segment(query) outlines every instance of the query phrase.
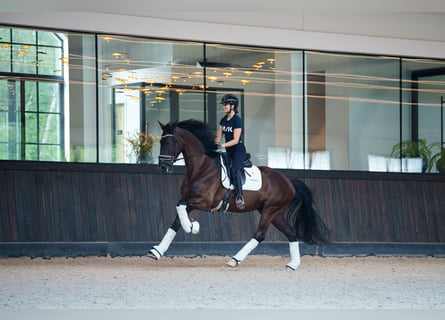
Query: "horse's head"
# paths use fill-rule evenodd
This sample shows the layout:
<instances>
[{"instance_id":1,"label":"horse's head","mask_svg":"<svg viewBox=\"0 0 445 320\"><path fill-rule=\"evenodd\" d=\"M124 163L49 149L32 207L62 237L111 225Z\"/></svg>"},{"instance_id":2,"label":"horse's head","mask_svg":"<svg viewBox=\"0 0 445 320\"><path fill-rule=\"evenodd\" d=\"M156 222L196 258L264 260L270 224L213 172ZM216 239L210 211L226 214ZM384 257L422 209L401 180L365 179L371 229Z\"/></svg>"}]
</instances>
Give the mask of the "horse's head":
<instances>
[{"instance_id":1,"label":"horse's head","mask_svg":"<svg viewBox=\"0 0 445 320\"><path fill-rule=\"evenodd\" d=\"M165 125L158 121L159 125L160 125L162 130L162 134L160 142L160 151L158 168L160 172L165 173L171 172L173 165L181 151L180 149L180 145L175 135L175 129L178 121Z\"/></svg>"}]
</instances>

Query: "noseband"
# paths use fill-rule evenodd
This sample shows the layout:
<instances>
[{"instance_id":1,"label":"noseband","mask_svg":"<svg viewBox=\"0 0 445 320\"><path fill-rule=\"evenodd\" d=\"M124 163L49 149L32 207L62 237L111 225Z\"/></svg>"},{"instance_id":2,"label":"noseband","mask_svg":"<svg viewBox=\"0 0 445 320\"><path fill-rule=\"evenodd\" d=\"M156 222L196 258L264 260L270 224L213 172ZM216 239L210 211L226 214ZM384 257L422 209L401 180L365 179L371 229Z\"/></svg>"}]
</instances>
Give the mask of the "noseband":
<instances>
[{"instance_id":1,"label":"noseband","mask_svg":"<svg viewBox=\"0 0 445 320\"><path fill-rule=\"evenodd\" d=\"M179 159L175 159L175 156L173 155L159 155L159 164L164 163L162 164L167 164L168 166L172 166L174 162L175 162ZM161 135L161 140L164 138L169 137L173 137L174 148L175 147L176 147L177 140L174 134L166 134L162 136Z\"/></svg>"}]
</instances>

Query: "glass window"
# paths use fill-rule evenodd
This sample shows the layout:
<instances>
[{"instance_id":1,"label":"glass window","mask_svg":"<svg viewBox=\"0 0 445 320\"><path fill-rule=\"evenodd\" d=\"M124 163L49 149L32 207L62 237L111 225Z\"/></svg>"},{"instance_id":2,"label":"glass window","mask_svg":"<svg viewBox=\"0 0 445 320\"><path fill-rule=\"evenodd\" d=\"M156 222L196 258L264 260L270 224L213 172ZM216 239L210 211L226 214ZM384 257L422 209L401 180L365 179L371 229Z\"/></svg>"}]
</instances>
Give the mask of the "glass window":
<instances>
[{"instance_id":1,"label":"glass window","mask_svg":"<svg viewBox=\"0 0 445 320\"><path fill-rule=\"evenodd\" d=\"M65 147L65 160L73 162L97 162L97 101L96 92L97 88L96 75L96 64L95 35L91 34L77 33L57 34L64 39L64 50L62 67L64 71L63 73L66 84L63 93L64 95L63 100L64 104L61 108L63 115L63 127L64 133L62 142Z\"/></svg>"},{"instance_id":2,"label":"glass window","mask_svg":"<svg viewBox=\"0 0 445 320\"><path fill-rule=\"evenodd\" d=\"M37 33L38 41L38 45L49 46L56 46L56 47L60 46L61 38L57 33L52 32L38 31Z\"/></svg>"},{"instance_id":3,"label":"glass window","mask_svg":"<svg viewBox=\"0 0 445 320\"><path fill-rule=\"evenodd\" d=\"M10 39L10 37L11 29L7 28L4 28L0 27L0 72L10 72L11 70L11 51L12 45Z\"/></svg>"},{"instance_id":4,"label":"glass window","mask_svg":"<svg viewBox=\"0 0 445 320\"><path fill-rule=\"evenodd\" d=\"M197 64L202 60L203 45L198 43L166 41L119 36L98 35L98 59L100 84L99 89L99 120L100 162L134 163L138 161L130 140L139 139L139 133L145 133L159 136L161 131L157 121L165 123L175 120L183 120L187 118L192 118L204 120L204 81L202 67ZM152 156L155 160L159 151L155 148Z\"/></svg>"},{"instance_id":5,"label":"glass window","mask_svg":"<svg viewBox=\"0 0 445 320\"><path fill-rule=\"evenodd\" d=\"M38 108L40 112L49 112L56 113L60 112L60 92L59 87L61 86L57 83L49 82L39 82L38 87L39 97L38 95L39 103L39 108Z\"/></svg>"},{"instance_id":6,"label":"glass window","mask_svg":"<svg viewBox=\"0 0 445 320\"><path fill-rule=\"evenodd\" d=\"M20 44L36 44L36 31L31 29L21 29L15 28L13 29L12 30L12 37L11 41Z\"/></svg>"},{"instance_id":7,"label":"glass window","mask_svg":"<svg viewBox=\"0 0 445 320\"><path fill-rule=\"evenodd\" d=\"M216 129L223 114L220 103L222 96L227 93L235 94L239 99L240 103L239 110L244 122L244 137L247 149L252 156L252 160L259 165L267 165L277 168L304 168L302 105L302 53L297 51L212 44L208 44L206 48L206 75L208 95L207 103L208 109L208 122Z\"/></svg>"},{"instance_id":8,"label":"glass window","mask_svg":"<svg viewBox=\"0 0 445 320\"><path fill-rule=\"evenodd\" d=\"M402 112L402 124L401 122L402 134L401 141L403 148L396 149L400 156L398 168L403 172L431 172L436 173L439 171L436 163L439 158L444 131L443 126L444 121L442 99L445 95L445 62L441 61L425 59L403 59L403 76L404 102Z\"/></svg>"},{"instance_id":9,"label":"glass window","mask_svg":"<svg viewBox=\"0 0 445 320\"><path fill-rule=\"evenodd\" d=\"M22 131L21 132L20 103L20 91L17 86L17 81L5 79L0 79L0 111L1 115L0 119L2 122L0 125L2 129L0 134L2 147L0 153L1 157L0 159L20 159L21 153L21 146L20 146Z\"/></svg>"},{"instance_id":10,"label":"glass window","mask_svg":"<svg viewBox=\"0 0 445 320\"><path fill-rule=\"evenodd\" d=\"M36 47L32 45L27 45L29 44L23 45L19 44L19 45L14 44L12 47L12 73L19 73L36 74Z\"/></svg>"},{"instance_id":11,"label":"glass window","mask_svg":"<svg viewBox=\"0 0 445 320\"><path fill-rule=\"evenodd\" d=\"M25 90L26 94L25 101L26 101L25 106L25 111L32 111L36 112L38 109L38 99L37 88L38 82L34 81L26 81L25 84Z\"/></svg>"},{"instance_id":12,"label":"glass window","mask_svg":"<svg viewBox=\"0 0 445 320\"><path fill-rule=\"evenodd\" d=\"M67 58L62 57L62 47L49 47L39 46L36 54L36 58L35 63L37 67L38 73L42 75L59 76L63 76L64 69L62 64L68 62Z\"/></svg>"},{"instance_id":13,"label":"glass window","mask_svg":"<svg viewBox=\"0 0 445 320\"><path fill-rule=\"evenodd\" d=\"M36 46L36 38L37 30L11 29L2 28L1 36L2 48L2 57L7 57L4 50L8 50L12 59L2 59L2 78L0 82L0 90L1 96L0 100L1 126L8 129L1 136L1 146L0 159L21 160L48 160L59 161L64 160L64 126L61 121L64 110L63 76L54 76L54 66L62 66L61 58L63 45L62 35L53 37L58 42L52 42L52 47L45 52ZM38 71L45 63L50 66L52 77L37 77ZM52 55L51 52L58 52Z\"/></svg>"},{"instance_id":14,"label":"glass window","mask_svg":"<svg viewBox=\"0 0 445 320\"><path fill-rule=\"evenodd\" d=\"M142 134L161 135L159 123L193 118L207 122L215 132L223 115L220 100L225 93L232 93L238 97L240 114L244 122L244 139L254 164L286 169L338 170L400 172L440 172L436 164L442 149L444 130L445 62L437 60L294 50L184 41L159 40L121 35L59 32L21 28L0 27L0 159L120 163L156 162L158 150L156 145L150 157L138 158L131 142Z\"/></svg>"},{"instance_id":15,"label":"glass window","mask_svg":"<svg viewBox=\"0 0 445 320\"><path fill-rule=\"evenodd\" d=\"M386 57L308 52L306 58L307 63L306 86L306 106L307 148L311 156L311 169L357 170L386 171L386 160L394 143L398 142L399 130L399 107L400 103L399 76L399 59ZM384 159L382 164L376 163L378 159Z\"/></svg>"},{"instance_id":16,"label":"glass window","mask_svg":"<svg viewBox=\"0 0 445 320\"><path fill-rule=\"evenodd\" d=\"M25 113L25 139L27 143L37 144L38 140L38 122L37 113L33 112L32 113L28 112L29 113Z\"/></svg>"},{"instance_id":17,"label":"glass window","mask_svg":"<svg viewBox=\"0 0 445 320\"><path fill-rule=\"evenodd\" d=\"M0 27L0 42L2 43L6 43L11 42L10 38L11 30L10 28L4 27Z\"/></svg>"}]
</instances>

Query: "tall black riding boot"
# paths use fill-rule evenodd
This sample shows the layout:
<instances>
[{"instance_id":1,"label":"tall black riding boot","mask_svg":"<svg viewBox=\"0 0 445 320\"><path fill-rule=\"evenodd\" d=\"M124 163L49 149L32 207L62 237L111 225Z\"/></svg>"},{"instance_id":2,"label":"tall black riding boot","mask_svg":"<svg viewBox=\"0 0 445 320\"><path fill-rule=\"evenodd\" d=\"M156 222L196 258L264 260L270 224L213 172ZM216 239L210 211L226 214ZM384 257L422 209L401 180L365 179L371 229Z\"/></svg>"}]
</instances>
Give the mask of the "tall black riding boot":
<instances>
[{"instance_id":1,"label":"tall black riding boot","mask_svg":"<svg viewBox=\"0 0 445 320\"><path fill-rule=\"evenodd\" d=\"M236 195L236 205L238 209L243 209L245 208L244 199L242 193L242 181L241 176L239 172L238 172L234 175L233 180L233 182Z\"/></svg>"}]
</instances>

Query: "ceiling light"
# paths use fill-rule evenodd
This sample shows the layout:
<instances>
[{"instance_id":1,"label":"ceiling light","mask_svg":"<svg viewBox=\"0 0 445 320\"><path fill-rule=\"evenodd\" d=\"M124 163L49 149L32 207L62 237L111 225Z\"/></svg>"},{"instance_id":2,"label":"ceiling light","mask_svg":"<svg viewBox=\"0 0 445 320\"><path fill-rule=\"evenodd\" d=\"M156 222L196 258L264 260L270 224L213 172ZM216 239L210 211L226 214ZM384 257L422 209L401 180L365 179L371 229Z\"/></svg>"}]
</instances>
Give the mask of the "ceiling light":
<instances>
[{"instance_id":1,"label":"ceiling light","mask_svg":"<svg viewBox=\"0 0 445 320\"><path fill-rule=\"evenodd\" d=\"M125 54L121 52L114 52L110 54L113 55L111 56L118 58L124 56Z\"/></svg>"}]
</instances>

